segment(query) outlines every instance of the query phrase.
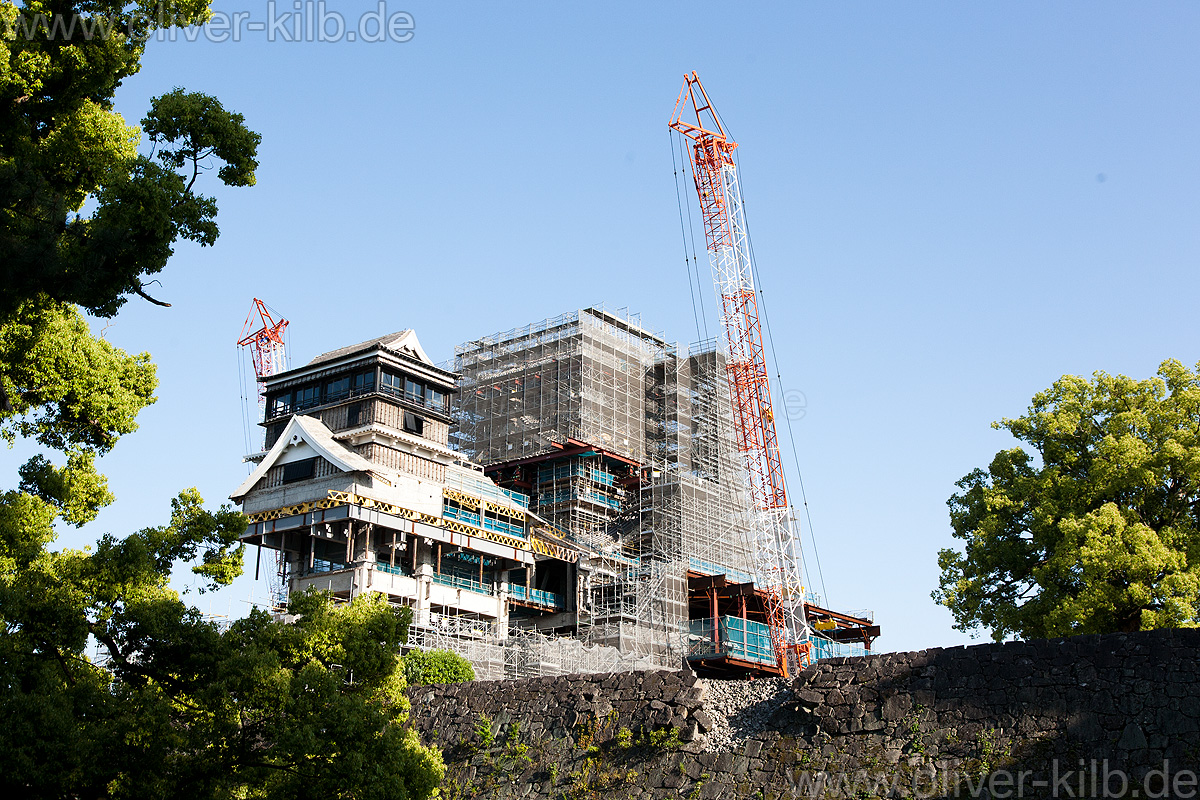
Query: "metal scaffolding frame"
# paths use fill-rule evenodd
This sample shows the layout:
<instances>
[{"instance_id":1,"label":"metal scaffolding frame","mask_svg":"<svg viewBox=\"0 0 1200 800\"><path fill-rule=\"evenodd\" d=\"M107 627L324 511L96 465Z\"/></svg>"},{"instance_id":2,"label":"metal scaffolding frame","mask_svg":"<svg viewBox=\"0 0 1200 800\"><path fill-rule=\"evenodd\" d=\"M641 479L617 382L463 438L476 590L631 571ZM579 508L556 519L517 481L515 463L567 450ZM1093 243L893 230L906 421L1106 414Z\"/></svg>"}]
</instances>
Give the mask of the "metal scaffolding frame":
<instances>
[{"instance_id":1,"label":"metal scaffolding frame","mask_svg":"<svg viewBox=\"0 0 1200 800\"><path fill-rule=\"evenodd\" d=\"M712 339L684 351L643 327L637 316L590 307L457 346L453 370L460 375L452 443L474 461L487 465L527 461L519 477L531 490L531 509L598 554L581 560L575 632L579 642L617 653L630 662L675 667L686 653L687 573L726 574L749 581L753 572L745 472L734 448L724 355ZM558 457L568 443L578 444L569 456Z\"/></svg>"},{"instance_id":2,"label":"metal scaffolding frame","mask_svg":"<svg viewBox=\"0 0 1200 800\"><path fill-rule=\"evenodd\" d=\"M451 440L471 460L484 465L546 453L569 438L582 440L644 464L644 367L669 345L658 335L642 328L638 316L592 307L456 346L453 370L463 376L454 411L457 425Z\"/></svg>"},{"instance_id":3,"label":"metal scaffolding frame","mask_svg":"<svg viewBox=\"0 0 1200 800\"><path fill-rule=\"evenodd\" d=\"M615 648L587 643L577 638L545 635L531 630L507 629L497 623L461 616L449 616L433 614L428 626L410 626L407 644L409 648L427 650L446 650L457 653L471 662L478 680L493 680L556 676L566 674L633 671L657 668L659 664L638 654L624 653Z\"/></svg>"}]
</instances>

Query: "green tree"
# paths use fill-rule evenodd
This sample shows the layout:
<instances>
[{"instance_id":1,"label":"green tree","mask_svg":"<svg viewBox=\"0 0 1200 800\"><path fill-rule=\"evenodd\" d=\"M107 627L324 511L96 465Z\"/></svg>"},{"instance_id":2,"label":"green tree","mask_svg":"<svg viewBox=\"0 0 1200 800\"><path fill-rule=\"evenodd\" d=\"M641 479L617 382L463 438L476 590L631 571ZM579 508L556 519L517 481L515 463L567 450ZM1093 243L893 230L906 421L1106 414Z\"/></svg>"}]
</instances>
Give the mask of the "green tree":
<instances>
[{"instance_id":1,"label":"green tree","mask_svg":"<svg viewBox=\"0 0 1200 800\"><path fill-rule=\"evenodd\" d=\"M195 190L210 167L226 186L253 185L259 136L213 98L179 89L153 100L140 130L127 125L112 103L120 81L138 71L145 41L158 26L199 23L208 17L208 0L117 2L113 0L0 0L0 433L10 446L21 439L45 449L19 469L15 487L0 493L0 776L4 796L53 798L260 797L425 798L442 778L441 758L402 726L408 707L397 653L406 633L409 613L368 597L340 607L318 594L293 597L288 625L259 611L223 630L187 604L168 586L172 569L189 564L205 592L228 584L242 571L244 517L227 506L209 512L194 489L183 492L172 502L170 522L120 538L106 535L86 550L55 549L57 525L83 526L114 499L95 461L136 428L137 413L154 400L155 372L147 354L131 355L92 335L82 312L111 317L133 295L167 306L147 292L148 279L162 270L179 239L210 245L217 239L216 202Z\"/></svg>"},{"instance_id":2,"label":"green tree","mask_svg":"<svg viewBox=\"0 0 1200 800\"><path fill-rule=\"evenodd\" d=\"M992 424L1033 447L1034 455L1019 447L998 452L987 471L976 469L957 483L960 490L948 500L954 537L965 541L965 550L944 549L939 553L940 587L932 597L951 611L959 630L988 629L996 641L1012 635L1028 638L1198 625L1200 612L1200 376L1173 359L1158 369L1158 377L1140 381L1097 371L1092 380L1067 375L1036 395L1026 415Z\"/></svg>"},{"instance_id":3,"label":"green tree","mask_svg":"<svg viewBox=\"0 0 1200 800\"><path fill-rule=\"evenodd\" d=\"M262 797L429 798L444 774L439 753L424 747L403 723L409 707L396 653L405 636L411 612L392 608L377 594L337 607L321 592L294 596L287 609L298 621L286 625L257 610L224 631L185 605L167 585L167 564L199 555L195 569L213 585L225 583L241 569L231 550L244 521L233 511L205 512L193 492L176 499L171 524L117 540L106 536L93 552L48 552L38 541L6 542L0 597L6 634L0 641L0 711L7 723L0 750L0 785L10 797ZM47 537L53 515L27 501L26 519L0 521L0 530L30 532L39 510L42 539ZM103 646L104 660L95 664L83 654L89 634ZM19 514L18 504L5 503L4 514Z\"/></svg>"},{"instance_id":4,"label":"green tree","mask_svg":"<svg viewBox=\"0 0 1200 800\"><path fill-rule=\"evenodd\" d=\"M121 81L138 71L146 40L159 26L201 23L209 17L208 0L169 0L131 4L123 0L28 0L21 6L0 0L0 215L0 316L8 316L24 302L41 298L76 305L95 315L111 317L132 294L150 299L144 278L162 271L179 238L210 246L217 238L216 201L194 191L199 174L220 161L217 177L228 186L253 185L259 136L211 96L177 90L153 100L140 132L113 109L113 96ZM143 131L153 149L150 155L137 152Z\"/></svg>"},{"instance_id":5,"label":"green tree","mask_svg":"<svg viewBox=\"0 0 1200 800\"><path fill-rule=\"evenodd\" d=\"M407 682L412 685L445 684L472 681L476 678L472 665L463 657L453 652L441 650L426 651L412 650L402 658L403 669Z\"/></svg>"}]
</instances>

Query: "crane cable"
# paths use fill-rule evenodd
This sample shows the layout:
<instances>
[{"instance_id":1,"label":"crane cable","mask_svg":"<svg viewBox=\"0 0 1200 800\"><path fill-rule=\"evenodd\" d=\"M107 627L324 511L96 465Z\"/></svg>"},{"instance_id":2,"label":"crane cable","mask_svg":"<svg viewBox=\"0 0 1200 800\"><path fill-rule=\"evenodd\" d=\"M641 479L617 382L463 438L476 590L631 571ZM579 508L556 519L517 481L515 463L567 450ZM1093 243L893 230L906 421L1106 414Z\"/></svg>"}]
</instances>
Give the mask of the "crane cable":
<instances>
[{"instance_id":1,"label":"crane cable","mask_svg":"<svg viewBox=\"0 0 1200 800\"><path fill-rule=\"evenodd\" d=\"M252 451L251 427L248 408L248 393L246 379L245 348L238 345L238 367L241 411L243 420L244 441L247 455ZM252 472L253 466L248 462L248 469Z\"/></svg>"},{"instance_id":2,"label":"crane cable","mask_svg":"<svg viewBox=\"0 0 1200 800\"><path fill-rule=\"evenodd\" d=\"M743 193L743 215L746 221L747 237L756 287L758 291L764 324L767 332L770 351L776 371L776 378L780 399L784 401L785 417L790 445L792 450L802 502L808 525L809 536L813 546L813 552L821 585L824 603L829 603L828 594L824 579L808 502L798 455L798 450L795 440L791 416L786 410L785 396L777 352L774 344L773 335L766 306L765 296L754 253L753 240L750 234L747 208ZM740 184L742 180L740 161L735 154L735 161Z\"/></svg>"},{"instance_id":3,"label":"crane cable","mask_svg":"<svg viewBox=\"0 0 1200 800\"><path fill-rule=\"evenodd\" d=\"M690 201L687 204L687 231L684 230L683 203L679 179L680 172L685 170L685 151L681 142L679 149L679 162L675 160L676 146L676 132L668 128L672 151L672 162L683 243L685 261L696 329L697 340L701 335L701 325L703 324L704 334L702 342L710 338L708 332L706 311L704 305L703 292L701 288ZM690 258L688 253L689 231L692 251ZM693 266L695 271L695 285L693 285ZM697 310L697 294L699 294L699 310Z\"/></svg>"},{"instance_id":4,"label":"crane cable","mask_svg":"<svg viewBox=\"0 0 1200 800\"><path fill-rule=\"evenodd\" d=\"M804 490L804 476L800 472L799 456L796 444L796 436L792 431L792 423L791 416L787 416L787 436L792 444L792 457L796 467L796 473L800 488L800 498L803 502L805 515L808 519L809 527L809 537L812 541L812 553L817 565L817 575L821 582L822 595L828 595L821 565L821 555L817 551L816 537L812 531L812 517L809 507L808 495ZM767 329L767 337L770 344L770 352L775 363L775 377L782 399L782 377L779 366L779 356L775 354L775 340L770 329L770 320L767 314L766 300L762 294L761 283L754 257L754 241L750 236L749 218L746 222L746 239L750 247L750 263L754 272L756 289L763 309L762 317ZM808 560L800 557L800 567L804 572L805 583L812 586L812 580L809 574ZM692 233L692 260L696 260L696 246L695 233ZM676 173L676 196L678 201L679 191L679 167ZM700 284L700 265L696 264L696 282ZM688 202L688 223L691 228L691 200ZM680 164L683 164L684 146L680 141ZM737 154L734 154L734 167L740 170ZM672 137L671 155L673 165L674 155L674 137ZM684 240L684 258L688 250L688 241ZM793 519L796 518L796 506L791 506ZM692 295L692 311L695 311L695 295ZM707 318L704 327L704 333L708 334ZM721 126L728 130L724 120L720 120ZM689 268L689 290L691 287L691 272ZM703 306L703 291L701 291L701 306ZM743 214L745 211L745 200L743 196ZM680 217L680 229L684 223ZM716 116L716 108L712 112Z\"/></svg>"},{"instance_id":5,"label":"crane cable","mask_svg":"<svg viewBox=\"0 0 1200 800\"><path fill-rule=\"evenodd\" d=\"M782 379L764 294L753 247L753 239L750 233L747 207L744 191L742 197L742 209L746 227L746 235L755 285L762 310L762 318L767 332L769 348L776 371L776 383L781 401L784 396ZM790 414L785 413L789 440L791 445L802 502L808 524L809 535L813 545L813 551L825 603L829 602L814 531L798 456L798 449L795 442L794 433ZM743 181L739 155L735 149L733 156L738 177L739 188ZM728 135L729 129L714 107L713 112ZM806 564L802 558L801 563L803 568Z\"/></svg>"}]
</instances>

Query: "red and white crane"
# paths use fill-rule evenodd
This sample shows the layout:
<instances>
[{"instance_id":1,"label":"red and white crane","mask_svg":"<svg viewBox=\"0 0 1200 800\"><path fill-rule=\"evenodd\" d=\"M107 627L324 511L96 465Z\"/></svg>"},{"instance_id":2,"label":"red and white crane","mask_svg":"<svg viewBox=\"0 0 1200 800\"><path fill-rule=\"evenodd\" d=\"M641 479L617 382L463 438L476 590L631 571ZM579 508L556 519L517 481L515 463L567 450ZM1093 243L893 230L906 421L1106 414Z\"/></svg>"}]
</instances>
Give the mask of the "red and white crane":
<instances>
[{"instance_id":1,"label":"red and white crane","mask_svg":"<svg viewBox=\"0 0 1200 800\"><path fill-rule=\"evenodd\" d=\"M751 537L758 585L766 593L768 626L779 665L786 676L790 666L807 664L810 645L804 607L800 541L790 513L773 411L744 206L733 152L737 146L724 129L695 71L686 76L669 126L690 140L692 167L728 352L727 373L732 403L735 437L747 471L751 504Z\"/></svg>"},{"instance_id":2,"label":"red and white crane","mask_svg":"<svg viewBox=\"0 0 1200 800\"><path fill-rule=\"evenodd\" d=\"M250 348L258 389L258 406L265 422L266 417L265 400L265 389L262 378L287 370L287 354L283 333L290 322L281 316L277 322L263 300L253 298L254 305L247 317L237 343L240 348ZM277 550L275 569L268 577L268 591L275 607L280 608L287 602L286 556L282 550Z\"/></svg>"},{"instance_id":3,"label":"red and white crane","mask_svg":"<svg viewBox=\"0 0 1200 800\"><path fill-rule=\"evenodd\" d=\"M260 410L265 406L265 397L262 379L273 374L286 370L286 350L283 334L289 323L281 317L277 322L264 302L257 298L253 298L254 305L247 317L237 343L239 347L250 347L254 368L259 388L258 393Z\"/></svg>"}]
</instances>

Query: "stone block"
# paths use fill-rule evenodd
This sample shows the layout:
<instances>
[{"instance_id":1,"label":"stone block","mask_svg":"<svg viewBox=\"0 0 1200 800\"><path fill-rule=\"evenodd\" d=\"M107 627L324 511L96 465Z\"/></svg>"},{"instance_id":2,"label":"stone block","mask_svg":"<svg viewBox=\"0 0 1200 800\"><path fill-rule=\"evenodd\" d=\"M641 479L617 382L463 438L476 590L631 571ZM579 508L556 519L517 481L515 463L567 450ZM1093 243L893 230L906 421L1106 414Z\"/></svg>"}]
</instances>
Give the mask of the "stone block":
<instances>
[{"instance_id":1,"label":"stone block","mask_svg":"<svg viewBox=\"0 0 1200 800\"><path fill-rule=\"evenodd\" d=\"M1160 709L1156 716L1156 726L1159 732L1171 737L1178 737L1189 736L1195 738L1200 738L1200 726L1192 719L1176 709Z\"/></svg>"},{"instance_id":2,"label":"stone block","mask_svg":"<svg viewBox=\"0 0 1200 800\"><path fill-rule=\"evenodd\" d=\"M912 710L913 704L913 699L909 694L903 693L898 693L887 698L884 702L882 710L882 719L889 721L897 721L902 719Z\"/></svg>"},{"instance_id":3,"label":"stone block","mask_svg":"<svg viewBox=\"0 0 1200 800\"><path fill-rule=\"evenodd\" d=\"M1117 747L1123 750L1137 750L1147 748L1148 742L1142 729L1136 722L1130 722L1124 729L1118 742Z\"/></svg>"}]
</instances>

